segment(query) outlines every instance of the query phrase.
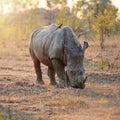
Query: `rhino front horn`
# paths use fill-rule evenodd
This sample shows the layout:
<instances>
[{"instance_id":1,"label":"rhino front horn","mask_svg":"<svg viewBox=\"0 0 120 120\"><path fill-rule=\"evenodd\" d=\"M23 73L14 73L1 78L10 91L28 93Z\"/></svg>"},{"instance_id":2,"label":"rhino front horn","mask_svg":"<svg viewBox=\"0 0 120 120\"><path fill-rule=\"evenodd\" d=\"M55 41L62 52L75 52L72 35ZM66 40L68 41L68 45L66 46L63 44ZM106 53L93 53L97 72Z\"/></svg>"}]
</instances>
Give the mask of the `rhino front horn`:
<instances>
[{"instance_id":1,"label":"rhino front horn","mask_svg":"<svg viewBox=\"0 0 120 120\"><path fill-rule=\"evenodd\" d=\"M84 84L86 82L87 78L86 76L83 82Z\"/></svg>"}]
</instances>

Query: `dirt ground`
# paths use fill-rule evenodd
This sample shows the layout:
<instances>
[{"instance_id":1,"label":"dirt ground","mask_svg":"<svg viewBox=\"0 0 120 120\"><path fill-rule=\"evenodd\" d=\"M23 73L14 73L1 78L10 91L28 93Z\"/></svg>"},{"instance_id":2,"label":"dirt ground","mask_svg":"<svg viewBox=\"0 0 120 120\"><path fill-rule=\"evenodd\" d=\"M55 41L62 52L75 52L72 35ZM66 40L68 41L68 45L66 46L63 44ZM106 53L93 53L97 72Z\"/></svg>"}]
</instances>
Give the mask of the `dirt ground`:
<instances>
[{"instance_id":1,"label":"dirt ground","mask_svg":"<svg viewBox=\"0 0 120 120\"><path fill-rule=\"evenodd\" d=\"M0 53L0 120L120 120L120 73L118 69L117 72L100 70L100 69L94 66L93 62L89 61L86 54L85 62L86 70L88 75L88 79L86 83L86 88L82 90L80 89L67 88L63 89L58 88L49 85L49 79L47 75L47 67L43 65L42 66L43 78L45 82L45 85L41 86L36 85L35 82L36 77L35 74L32 61L27 50L26 51L20 47L15 48L9 47L9 45L3 47L3 44L0 48L1 52ZM88 53L90 51L87 51L87 55Z\"/></svg>"}]
</instances>

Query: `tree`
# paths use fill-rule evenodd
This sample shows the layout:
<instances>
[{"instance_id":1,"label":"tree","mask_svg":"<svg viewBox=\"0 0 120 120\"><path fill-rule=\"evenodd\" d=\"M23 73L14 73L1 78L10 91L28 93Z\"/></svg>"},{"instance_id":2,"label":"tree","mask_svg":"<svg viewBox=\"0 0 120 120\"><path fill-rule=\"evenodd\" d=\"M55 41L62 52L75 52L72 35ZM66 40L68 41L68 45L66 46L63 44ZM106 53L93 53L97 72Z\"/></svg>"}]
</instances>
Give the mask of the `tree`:
<instances>
[{"instance_id":1,"label":"tree","mask_svg":"<svg viewBox=\"0 0 120 120\"><path fill-rule=\"evenodd\" d=\"M117 16L117 11L118 11L116 7L111 4L110 0L98 0L96 4L96 1L94 5L97 7L95 7L96 11L95 9L96 13L95 11L94 16L92 19L92 27L95 33L96 32L99 36L99 37L101 49L104 49L104 46L105 36L108 36L110 34L111 30L115 24L115 23ZM91 0L92 2L95 0Z\"/></svg>"},{"instance_id":2,"label":"tree","mask_svg":"<svg viewBox=\"0 0 120 120\"><path fill-rule=\"evenodd\" d=\"M80 23L82 23L82 27L84 27L84 29L88 29L92 30L92 33L95 33L95 36L99 36L100 44L102 50L104 47L104 45L105 37L109 35L113 28L117 24L116 21L118 9L113 5L112 4L110 0L89 0L89 2L86 0L82 0L78 1L73 10L76 12L73 12L74 15L78 13L80 13L80 14L79 18L83 21ZM78 27L79 29L79 26ZM117 30L117 27L116 28Z\"/></svg>"}]
</instances>

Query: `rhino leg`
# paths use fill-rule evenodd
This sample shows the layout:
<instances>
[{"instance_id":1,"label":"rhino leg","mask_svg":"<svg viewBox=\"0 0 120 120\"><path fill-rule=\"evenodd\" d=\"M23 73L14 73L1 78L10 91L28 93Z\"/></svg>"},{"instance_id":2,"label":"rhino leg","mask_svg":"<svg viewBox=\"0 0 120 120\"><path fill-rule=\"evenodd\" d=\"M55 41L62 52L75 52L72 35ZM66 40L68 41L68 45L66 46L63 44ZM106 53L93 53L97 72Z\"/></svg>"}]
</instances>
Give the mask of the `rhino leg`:
<instances>
[{"instance_id":1,"label":"rhino leg","mask_svg":"<svg viewBox=\"0 0 120 120\"><path fill-rule=\"evenodd\" d=\"M58 87L63 88L68 86L66 79L65 70L64 69L64 65L62 64L63 63L58 60L54 59L53 58L52 62L54 69L57 74L59 78L59 83Z\"/></svg>"},{"instance_id":2,"label":"rhino leg","mask_svg":"<svg viewBox=\"0 0 120 120\"><path fill-rule=\"evenodd\" d=\"M30 53L33 60L35 70L37 78L36 83L39 84L44 84L42 77L41 69L40 62L36 56L35 55L33 51L31 50L30 49Z\"/></svg>"},{"instance_id":3,"label":"rhino leg","mask_svg":"<svg viewBox=\"0 0 120 120\"><path fill-rule=\"evenodd\" d=\"M53 68L48 67L48 75L50 79L50 85L56 85L57 84L55 78L55 72Z\"/></svg>"},{"instance_id":4,"label":"rhino leg","mask_svg":"<svg viewBox=\"0 0 120 120\"><path fill-rule=\"evenodd\" d=\"M34 67L36 72L37 78L36 83L39 84L44 84L42 77L41 67L40 62L35 61L37 62L34 63Z\"/></svg>"}]
</instances>

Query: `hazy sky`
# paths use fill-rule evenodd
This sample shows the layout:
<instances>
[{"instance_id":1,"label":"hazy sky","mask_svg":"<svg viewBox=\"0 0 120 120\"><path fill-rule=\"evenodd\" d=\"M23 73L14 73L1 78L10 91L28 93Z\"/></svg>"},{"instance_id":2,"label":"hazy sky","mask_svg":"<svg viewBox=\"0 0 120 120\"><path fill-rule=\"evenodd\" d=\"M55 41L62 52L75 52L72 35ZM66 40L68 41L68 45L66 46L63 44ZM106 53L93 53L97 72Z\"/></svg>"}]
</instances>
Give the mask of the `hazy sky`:
<instances>
[{"instance_id":1,"label":"hazy sky","mask_svg":"<svg viewBox=\"0 0 120 120\"><path fill-rule=\"evenodd\" d=\"M38 5L38 7L47 8L48 8L47 5L47 4L46 0L38 0L40 1ZM3 12L5 13L9 13L12 8L13 7L9 4L10 5L4 5L4 9ZM120 0L111 0L114 5L119 9L119 14L120 12ZM66 0L68 1L68 5L69 7L72 6L73 3L76 3L77 0ZM32 0L34 1L36 0Z\"/></svg>"},{"instance_id":2,"label":"hazy sky","mask_svg":"<svg viewBox=\"0 0 120 120\"><path fill-rule=\"evenodd\" d=\"M111 0L113 3L119 10L120 12L120 0Z\"/></svg>"},{"instance_id":3,"label":"hazy sky","mask_svg":"<svg viewBox=\"0 0 120 120\"><path fill-rule=\"evenodd\" d=\"M111 0L112 2L119 10L120 12L120 0ZM67 4L71 6L73 2L74 1L78 1L76 0L66 0L70 3ZM44 1L46 0L42 0Z\"/></svg>"},{"instance_id":4,"label":"hazy sky","mask_svg":"<svg viewBox=\"0 0 120 120\"><path fill-rule=\"evenodd\" d=\"M111 0L112 2L119 10L120 12L120 0ZM46 0L40 0L40 7L47 7ZM78 0L67 0L68 2L69 7L70 6L74 3L76 3L74 2Z\"/></svg>"}]
</instances>

